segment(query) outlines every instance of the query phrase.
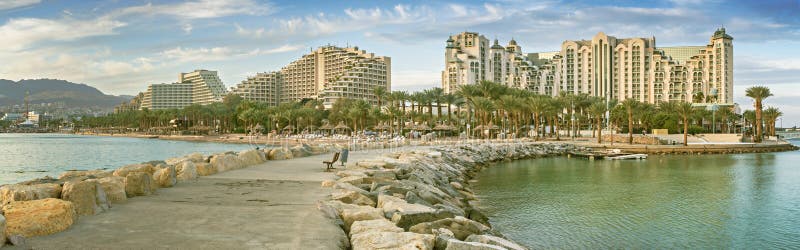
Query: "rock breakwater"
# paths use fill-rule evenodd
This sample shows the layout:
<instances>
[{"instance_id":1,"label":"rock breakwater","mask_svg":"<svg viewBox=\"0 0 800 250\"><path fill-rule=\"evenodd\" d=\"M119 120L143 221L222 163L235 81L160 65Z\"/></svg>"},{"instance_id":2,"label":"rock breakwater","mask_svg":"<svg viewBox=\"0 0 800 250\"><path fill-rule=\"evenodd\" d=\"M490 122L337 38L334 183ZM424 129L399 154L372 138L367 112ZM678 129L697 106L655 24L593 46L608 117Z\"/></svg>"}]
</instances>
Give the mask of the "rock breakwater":
<instances>
[{"instance_id":1,"label":"rock breakwater","mask_svg":"<svg viewBox=\"0 0 800 250\"><path fill-rule=\"evenodd\" d=\"M380 249L389 248L412 249L527 249L505 238L491 227L486 216L476 209L475 196L467 184L475 174L492 162L559 155L576 150L583 150L567 144L515 143L497 144L440 146L422 150L411 150L384 154L371 159L349 163L346 169L335 173L340 179L323 182L322 186L336 189L330 200L320 202L319 207L326 215L338 223L349 237L352 249Z\"/></svg>"},{"instance_id":2,"label":"rock breakwater","mask_svg":"<svg viewBox=\"0 0 800 250\"><path fill-rule=\"evenodd\" d=\"M90 216L106 212L113 212L113 207L137 197L157 194L160 189L168 188L195 181L199 177L261 164L269 160L270 155L277 155L284 159L294 155L304 156L338 151L348 145L324 144L320 145L301 145L290 148L251 150L204 155L196 153L176 158L132 164L109 170L68 171L63 173L57 178L47 177L8 185L0 186L0 247L8 239L20 239L51 234L66 230L84 216Z\"/></svg>"}]
</instances>

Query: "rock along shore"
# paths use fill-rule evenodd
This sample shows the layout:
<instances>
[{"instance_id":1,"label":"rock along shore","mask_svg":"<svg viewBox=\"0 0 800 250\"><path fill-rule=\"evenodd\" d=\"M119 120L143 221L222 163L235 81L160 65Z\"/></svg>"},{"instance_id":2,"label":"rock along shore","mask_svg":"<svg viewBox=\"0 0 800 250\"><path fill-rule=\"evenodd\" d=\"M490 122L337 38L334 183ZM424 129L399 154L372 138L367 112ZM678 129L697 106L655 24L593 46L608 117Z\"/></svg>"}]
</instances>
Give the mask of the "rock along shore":
<instances>
[{"instance_id":1,"label":"rock along shore","mask_svg":"<svg viewBox=\"0 0 800 250\"><path fill-rule=\"evenodd\" d=\"M283 160L330 153L348 147L360 149L385 148L383 144L359 144L355 145L333 144L321 144L317 145L299 145L294 147L219 153L206 156L196 153L180 157L123 166L113 170L66 171L57 178L48 177L7 185L0 186L0 247L8 242L16 246L26 246L26 238L53 234L69 229L80 217L91 216L107 212L113 213L113 207L136 197L157 194L159 189L169 188L189 182L196 182L199 176L207 176L257 165L273 160Z\"/></svg>"},{"instance_id":2,"label":"rock along shore","mask_svg":"<svg viewBox=\"0 0 800 250\"><path fill-rule=\"evenodd\" d=\"M467 183L476 173L492 162L559 155L575 150L584 150L569 144L520 143L488 144L441 146L422 150L387 153L370 160L364 160L348 164L347 169L337 172L338 180L322 182L322 186L336 189L328 201L320 202L319 207L327 216L337 222L349 237L351 246L353 250L368 249L527 249L505 238L491 227L486 216L475 207L475 196Z\"/></svg>"}]
</instances>

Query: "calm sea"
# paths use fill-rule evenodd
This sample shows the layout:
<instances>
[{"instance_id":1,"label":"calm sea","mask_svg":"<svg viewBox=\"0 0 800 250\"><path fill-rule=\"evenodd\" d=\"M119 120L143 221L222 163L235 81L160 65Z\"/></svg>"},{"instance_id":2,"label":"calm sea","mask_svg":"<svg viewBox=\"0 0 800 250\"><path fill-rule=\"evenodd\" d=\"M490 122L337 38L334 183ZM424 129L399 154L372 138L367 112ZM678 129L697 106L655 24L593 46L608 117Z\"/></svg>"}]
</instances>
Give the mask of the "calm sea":
<instances>
[{"instance_id":1,"label":"calm sea","mask_svg":"<svg viewBox=\"0 0 800 250\"><path fill-rule=\"evenodd\" d=\"M12 183L47 176L57 177L62 171L74 169L100 169L104 168L113 169L124 165L154 160L162 160L195 152L206 154L228 151L240 151L252 147L246 144L231 144L196 142L174 141L150 139L52 134L0 134L0 185Z\"/></svg>"},{"instance_id":2,"label":"calm sea","mask_svg":"<svg viewBox=\"0 0 800 250\"><path fill-rule=\"evenodd\" d=\"M646 160L617 161L552 158L519 161L495 165L481 172L473 186L493 225L507 236L534 249L604 249L613 248L642 249L731 249L800 249L800 151L789 152L753 154L685 156L651 156Z\"/></svg>"}]
</instances>

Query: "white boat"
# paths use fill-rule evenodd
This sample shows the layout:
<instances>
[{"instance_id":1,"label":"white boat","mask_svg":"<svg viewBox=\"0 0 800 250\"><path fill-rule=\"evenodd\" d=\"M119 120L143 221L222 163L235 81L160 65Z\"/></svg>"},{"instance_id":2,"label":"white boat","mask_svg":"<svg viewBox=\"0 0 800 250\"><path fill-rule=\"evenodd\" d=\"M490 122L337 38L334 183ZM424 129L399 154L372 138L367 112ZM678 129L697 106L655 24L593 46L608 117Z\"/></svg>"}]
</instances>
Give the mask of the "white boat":
<instances>
[{"instance_id":1,"label":"white boat","mask_svg":"<svg viewBox=\"0 0 800 250\"><path fill-rule=\"evenodd\" d=\"M630 155L611 156L604 157L606 158L604 159L613 160L617 160L636 159L646 159L648 155L646 154L628 154Z\"/></svg>"}]
</instances>

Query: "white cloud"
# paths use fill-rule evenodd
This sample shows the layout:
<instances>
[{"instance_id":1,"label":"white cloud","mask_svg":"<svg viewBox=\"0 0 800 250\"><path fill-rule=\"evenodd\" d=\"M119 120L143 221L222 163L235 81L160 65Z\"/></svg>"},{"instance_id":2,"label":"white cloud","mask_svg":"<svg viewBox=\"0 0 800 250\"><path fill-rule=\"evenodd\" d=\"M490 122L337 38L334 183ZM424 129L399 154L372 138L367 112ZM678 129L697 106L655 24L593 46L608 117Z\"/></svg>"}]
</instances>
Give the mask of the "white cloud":
<instances>
[{"instance_id":1,"label":"white cloud","mask_svg":"<svg viewBox=\"0 0 800 250\"><path fill-rule=\"evenodd\" d=\"M16 8L28 6L37 4L41 2L41 0L0 0L0 10L14 9Z\"/></svg>"},{"instance_id":2,"label":"white cloud","mask_svg":"<svg viewBox=\"0 0 800 250\"><path fill-rule=\"evenodd\" d=\"M68 17L58 20L31 18L21 18L11 19L0 27L0 43L5 45L0 50L11 50L13 51L28 48L40 42L51 41L73 41L81 38L114 34L114 29L125 26L127 24L122 22L113 20L107 17L102 17L90 20L79 20Z\"/></svg>"},{"instance_id":3,"label":"white cloud","mask_svg":"<svg viewBox=\"0 0 800 250\"><path fill-rule=\"evenodd\" d=\"M181 27L185 34L191 34L192 29L193 31L193 27L190 23L186 23L181 26L183 27Z\"/></svg>"},{"instance_id":4,"label":"white cloud","mask_svg":"<svg viewBox=\"0 0 800 250\"><path fill-rule=\"evenodd\" d=\"M304 46L298 45L284 45L279 47L270 49L239 50L228 47L198 48L188 48L178 47L161 52L160 56L166 59L181 63L185 63L189 62L193 63L215 61L223 61L246 57L287 52L298 50Z\"/></svg>"},{"instance_id":5,"label":"white cloud","mask_svg":"<svg viewBox=\"0 0 800 250\"><path fill-rule=\"evenodd\" d=\"M252 30L244 28L237 23L234 24L235 28L236 26L236 31L238 35L242 36L247 37L259 38L263 36L265 32L265 28L252 29Z\"/></svg>"},{"instance_id":6,"label":"white cloud","mask_svg":"<svg viewBox=\"0 0 800 250\"><path fill-rule=\"evenodd\" d=\"M267 15L273 12L272 7L268 4L261 4L251 0L200 0L196 1L191 1L173 4L163 4L155 5L151 3L144 5L125 8L117 11L113 15L123 16L133 14L160 15L167 15L185 19L200 19L215 18L227 16L243 14L250 15Z\"/></svg>"}]
</instances>

